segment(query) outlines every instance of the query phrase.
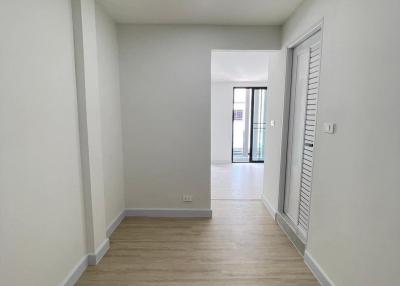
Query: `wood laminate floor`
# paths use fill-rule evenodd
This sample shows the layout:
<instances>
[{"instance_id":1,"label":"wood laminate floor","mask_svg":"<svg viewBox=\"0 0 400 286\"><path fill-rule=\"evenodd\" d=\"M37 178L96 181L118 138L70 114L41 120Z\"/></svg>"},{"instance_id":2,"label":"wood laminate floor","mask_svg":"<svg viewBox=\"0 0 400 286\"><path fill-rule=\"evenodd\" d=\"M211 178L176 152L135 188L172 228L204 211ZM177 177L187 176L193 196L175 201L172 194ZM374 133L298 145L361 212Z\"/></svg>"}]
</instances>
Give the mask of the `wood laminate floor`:
<instances>
[{"instance_id":1,"label":"wood laminate floor","mask_svg":"<svg viewBox=\"0 0 400 286\"><path fill-rule=\"evenodd\" d=\"M89 266L79 281L77 285L134 285L181 286L185 285L202 286L236 286L243 285L266 286L285 285L308 286L319 285L304 263L302 258L294 248L284 234L269 215L260 201L214 200L212 203L213 219L125 218L111 237L111 248L97 266Z\"/></svg>"}]
</instances>

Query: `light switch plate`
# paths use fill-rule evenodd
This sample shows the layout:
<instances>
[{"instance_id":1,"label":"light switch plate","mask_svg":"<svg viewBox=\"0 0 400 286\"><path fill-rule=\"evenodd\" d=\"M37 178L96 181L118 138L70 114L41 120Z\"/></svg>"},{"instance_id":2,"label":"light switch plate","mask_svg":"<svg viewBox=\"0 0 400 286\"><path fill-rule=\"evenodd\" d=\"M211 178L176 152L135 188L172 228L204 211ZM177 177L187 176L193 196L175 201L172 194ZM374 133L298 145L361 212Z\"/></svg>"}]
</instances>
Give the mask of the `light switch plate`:
<instances>
[{"instance_id":1,"label":"light switch plate","mask_svg":"<svg viewBox=\"0 0 400 286\"><path fill-rule=\"evenodd\" d=\"M273 127L275 126L275 120L271 120L270 122L270 126Z\"/></svg>"},{"instance_id":2,"label":"light switch plate","mask_svg":"<svg viewBox=\"0 0 400 286\"><path fill-rule=\"evenodd\" d=\"M335 124L330 122L325 122L323 125L323 131L324 133L333 134L335 131Z\"/></svg>"}]
</instances>

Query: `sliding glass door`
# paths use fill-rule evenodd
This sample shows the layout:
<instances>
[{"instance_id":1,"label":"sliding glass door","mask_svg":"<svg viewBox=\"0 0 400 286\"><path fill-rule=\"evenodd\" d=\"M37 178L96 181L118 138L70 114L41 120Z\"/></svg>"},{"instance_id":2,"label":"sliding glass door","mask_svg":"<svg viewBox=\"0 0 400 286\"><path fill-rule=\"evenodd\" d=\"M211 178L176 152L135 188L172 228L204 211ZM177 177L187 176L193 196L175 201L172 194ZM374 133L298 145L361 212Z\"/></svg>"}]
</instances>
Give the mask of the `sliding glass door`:
<instances>
[{"instance_id":1,"label":"sliding glass door","mask_svg":"<svg viewBox=\"0 0 400 286\"><path fill-rule=\"evenodd\" d=\"M251 139L251 150L250 148L252 162L264 162L264 145L266 125L266 88L253 88L252 110Z\"/></svg>"},{"instance_id":2,"label":"sliding glass door","mask_svg":"<svg viewBox=\"0 0 400 286\"><path fill-rule=\"evenodd\" d=\"M251 108L252 90L248 88L234 88L233 113L233 132L232 136L233 140L232 147L232 162L235 163L245 162L249 162L250 158L250 136Z\"/></svg>"},{"instance_id":3,"label":"sliding glass door","mask_svg":"<svg viewBox=\"0 0 400 286\"><path fill-rule=\"evenodd\" d=\"M234 89L233 111L232 146L232 163L264 162L264 142L266 122L266 93L267 89L263 87L239 87Z\"/></svg>"}]
</instances>

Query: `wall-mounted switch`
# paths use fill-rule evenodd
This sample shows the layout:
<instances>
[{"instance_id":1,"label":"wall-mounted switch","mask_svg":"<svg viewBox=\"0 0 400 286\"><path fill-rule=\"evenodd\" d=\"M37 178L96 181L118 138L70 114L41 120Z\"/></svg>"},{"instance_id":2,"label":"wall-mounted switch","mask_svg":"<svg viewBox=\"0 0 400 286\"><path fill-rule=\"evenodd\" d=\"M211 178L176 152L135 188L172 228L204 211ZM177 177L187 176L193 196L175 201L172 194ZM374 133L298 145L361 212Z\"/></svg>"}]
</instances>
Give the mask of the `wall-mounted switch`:
<instances>
[{"instance_id":1,"label":"wall-mounted switch","mask_svg":"<svg viewBox=\"0 0 400 286\"><path fill-rule=\"evenodd\" d=\"M271 120L270 122L270 126L273 127L275 126L275 120Z\"/></svg>"},{"instance_id":2,"label":"wall-mounted switch","mask_svg":"<svg viewBox=\"0 0 400 286\"><path fill-rule=\"evenodd\" d=\"M335 125L334 123L326 122L323 125L323 131L324 133L333 134L335 131Z\"/></svg>"},{"instance_id":3,"label":"wall-mounted switch","mask_svg":"<svg viewBox=\"0 0 400 286\"><path fill-rule=\"evenodd\" d=\"M192 196L190 195L183 195L182 199L184 203L185 202L192 202Z\"/></svg>"}]
</instances>

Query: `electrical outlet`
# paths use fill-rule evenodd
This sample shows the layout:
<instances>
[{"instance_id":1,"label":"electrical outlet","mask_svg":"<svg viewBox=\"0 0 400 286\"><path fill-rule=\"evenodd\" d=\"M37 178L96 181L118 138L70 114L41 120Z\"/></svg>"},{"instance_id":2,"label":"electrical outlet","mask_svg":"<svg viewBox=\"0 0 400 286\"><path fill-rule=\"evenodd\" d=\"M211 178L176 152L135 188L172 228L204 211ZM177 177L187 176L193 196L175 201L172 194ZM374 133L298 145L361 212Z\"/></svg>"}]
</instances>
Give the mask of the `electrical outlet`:
<instances>
[{"instance_id":1,"label":"electrical outlet","mask_svg":"<svg viewBox=\"0 0 400 286\"><path fill-rule=\"evenodd\" d=\"M190 195L183 195L182 200L183 198L183 202L192 202L192 196Z\"/></svg>"}]
</instances>

